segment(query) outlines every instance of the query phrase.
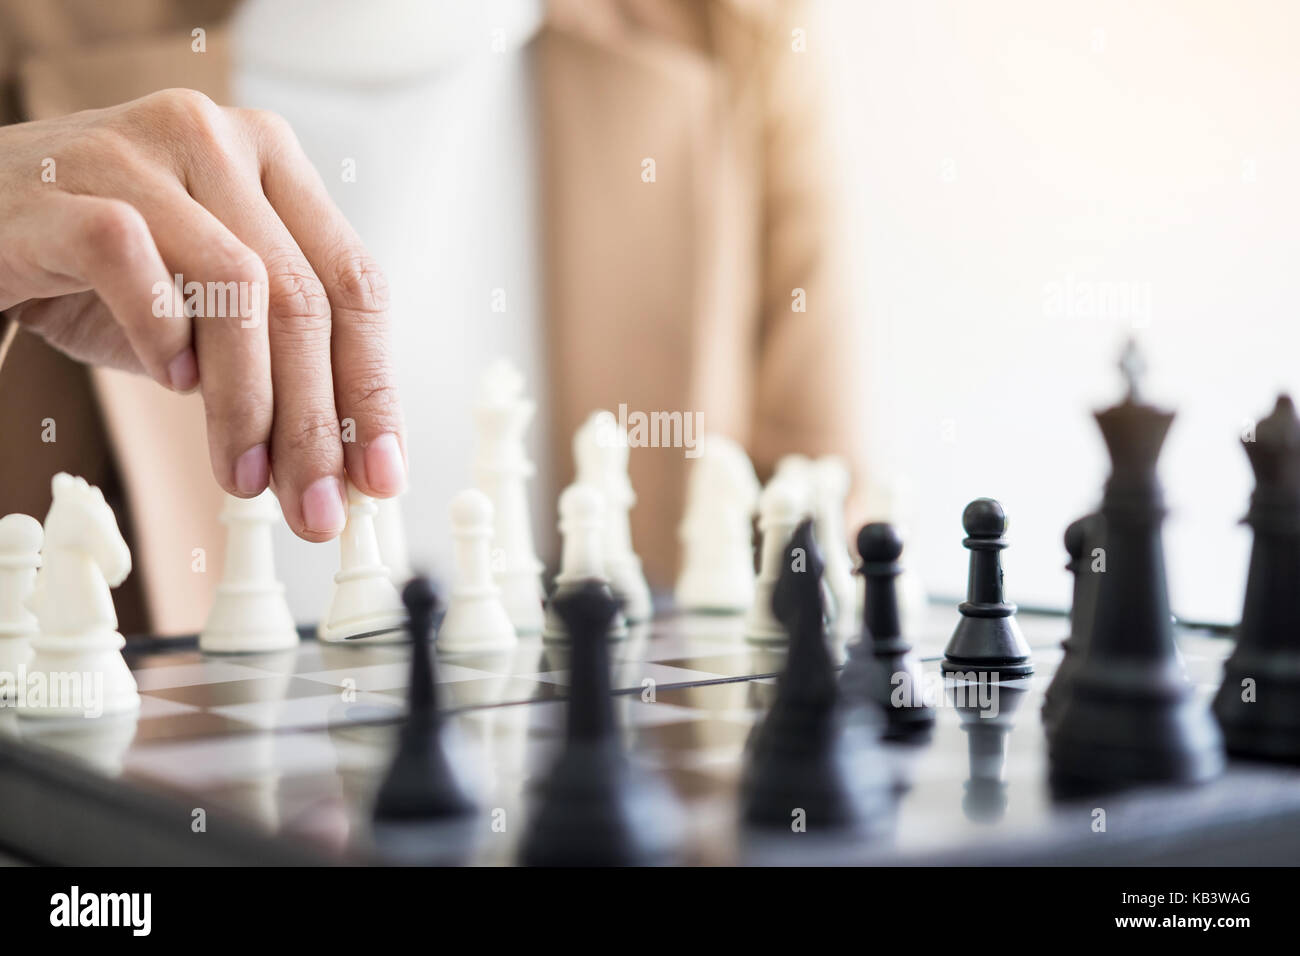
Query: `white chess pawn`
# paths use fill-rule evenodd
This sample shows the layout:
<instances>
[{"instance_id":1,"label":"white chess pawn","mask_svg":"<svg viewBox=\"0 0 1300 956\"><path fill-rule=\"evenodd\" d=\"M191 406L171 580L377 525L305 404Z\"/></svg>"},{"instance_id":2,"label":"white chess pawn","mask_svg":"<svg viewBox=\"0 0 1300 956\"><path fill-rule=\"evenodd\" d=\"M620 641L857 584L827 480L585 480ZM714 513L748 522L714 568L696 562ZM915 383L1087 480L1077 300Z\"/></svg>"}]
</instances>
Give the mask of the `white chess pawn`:
<instances>
[{"instance_id":1,"label":"white chess pawn","mask_svg":"<svg viewBox=\"0 0 1300 956\"><path fill-rule=\"evenodd\" d=\"M747 640L757 643L779 643L787 640L786 629L776 617L772 607L772 600L782 569L785 551L794 532L807 513L804 496L789 479L775 477L762 492L759 502L759 525L762 541L755 600L746 619L745 635Z\"/></svg>"},{"instance_id":2,"label":"white chess pawn","mask_svg":"<svg viewBox=\"0 0 1300 956\"><path fill-rule=\"evenodd\" d=\"M227 544L222 579L217 588L207 620L199 638L200 651L216 653L267 652L287 649L298 645L299 637L285 597L285 590L275 573L271 528L280 516L271 491L267 491L248 500L227 494L220 518L227 530Z\"/></svg>"},{"instance_id":3,"label":"white chess pawn","mask_svg":"<svg viewBox=\"0 0 1300 956\"><path fill-rule=\"evenodd\" d=\"M760 489L752 464L743 449L728 437L712 435L703 439L699 455L691 467L684 518L677 534L683 546L682 568L673 593L678 607L687 611L739 614L753 606L755 592L753 538L753 516Z\"/></svg>"},{"instance_id":4,"label":"white chess pawn","mask_svg":"<svg viewBox=\"0 0 1300 956\"><path fill-rule=\"evenodd\" d=\"M377 510L374 501L348 482L348 521L339 539L341 569L335 575L332 595L328 610L318 629L318 636L322 641L333 642L348 640L372 643L400 641L405 638L404 628L405 612L400 596L380 558L378 539L374 521Z\"/></svg>"},{"instance_id":5,"label":"white chess pawn","mask_svg":"<svg viewBox=\"0 0 1300 956\"><path fill-rule=\"evenodd\" d=\"M33 651L17 710L22 717L105 717L137 711L140 704L136 683L120 652L126 641L117 630L117 619L109 588L119 586L131 571L131 555L111 510L99 489L65 472L52 478L52 504L45 520L41 564L28 605L38 621L38 634L31 641Z\"/></svg>"},{"instance_id":6,"label":"white chess pawn","mask_svg":"<svg viewBox=\"0 0 1300 956\"><path fill-rule=\"evenodd\" d=\"M526 486L536 471L526 455L523 436L535 412L535 403L523 396L523 378L509 361L502 358L490 366L483 379L480 401L475 411L478 441L475 462L476 486L492 500L494 518L492 546L494 551L493 575L502 593L502 601L518 635L535 634L542 630L544 593L541 576L543 565L535 553Z\"/></svg>"},{"instance_id":7,"label":"white chess pawn","mask_svg":"<svg viewBox=\"0 0 1300 956\"><path fill-rule=\"evenodd\" d=\"M377 510L374 519L379 550L380 560L389 571L390 578L399 590L413 575L409 558L400 498L395 497L384 499L373 499Z\"/></svg>"},{"instance_id":8,"label":"white chess pawn","mask_svg":"<svg viewBox=\"0 0 1300 956\"><path fill-rule=\"evenodd\" d=\"M651 592L643 573L640 560L632 549L629 512L637 500L628 475L629 446L627 435L613 414L607 411L597 411L579 428L574 438L574 452L578 482L594 486L604 497L604 561L607 577L615 595L621 602L625 620L634 623L648 621L653 615Z\"/></svg>"},{"instance_id":9,"label":"white chess pawn","mask_svg":"<svg viewBox=\"0 0 1300 956\"><path fill-rule=\"evenodd\" d=\"M605 499L600 491L590 485L575 483L564 490L559 499L559 530L562 537L561 568L555 579L555 592L547 609L543 638L550 640L564 640L569 636L553 607L554 598L588 580L599 580L608 584L603 553L605 535L604 528ZM625 617L620 612L611 628L610 638L624 638L627 634Z\"/></svg>"},{"instance_id":10,"label":"white chess pawn","mask_svg":"<svg viewBox=\"0 0 1300 956\"><path fill-rule=\"evenodd\" d=\"M850 482L849 470L844 460L836 456L824 456L810 465L816 537L824 559L824 579L834 602L831 617L835 635L842 637L856 636L861 627L861 609L857 598L858 586L853 574L853 561L850 555L844 525L844 509Z\"/></svg>"},{"instance_id":11,"label":"white chess pawn","mask_svg":"<svg viewBox=\"0 0 1300 956\"><path fill-rule=\"evenodd\" d=\"M20 670L26 668L32 653L30 641L38 632L37 618L24 606L34 587L43 539L43 530L39 521L26 514L16 513L0 518L0 698L17 688L7 685L6 678L17 681Z\"/></svg>"},{"instance_id":12,"label":"white chess pawn","mask_svg":"<svg viewBox=\"0 0 1300 956\"><path fill-rule=\"evenodd\" d=\"M451 653L499 651L513 647L517 642L516 632L502 603L500 591L493 580L491 562L491 543L493 523L492 501L482 492L471 487L454 496L450 507L452 532L455 543L455 577L446 612L438 632L437 645L440 651Z\"/></svg>"}]
</instances>

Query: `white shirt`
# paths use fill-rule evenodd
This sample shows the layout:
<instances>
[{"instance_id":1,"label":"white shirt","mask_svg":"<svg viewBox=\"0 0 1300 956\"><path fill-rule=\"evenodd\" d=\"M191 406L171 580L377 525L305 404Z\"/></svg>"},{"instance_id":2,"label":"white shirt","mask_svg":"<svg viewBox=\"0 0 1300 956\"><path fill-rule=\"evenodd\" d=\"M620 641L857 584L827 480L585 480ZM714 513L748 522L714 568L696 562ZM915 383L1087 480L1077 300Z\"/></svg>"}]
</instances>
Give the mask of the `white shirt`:
<instances>
[{"instance_id":1,"label":"white shirt","mask_svg":"<svg viewBox=\"0 0 1300 956\"><path fill-rule=\"evenodd\" d=\"M531 41L542 23L541 1L460 3L449 0L328 0L249 0L234 20L235 96L242 105L271 109L288 119L337 203L387 274L391 290L394 356L407 424L411 487L401 502L412 562L447 581L452 568L448 505L454 493L473 484L474 408L480 375L493 358L507 355L521 369L539 412L529 434L529 451L538 469L530 490L535 538L543 558L552 552L554 537L554 493L550 486L547 386L538 249L537 158ZM301 543L284 528L277 543L279 570L298 620L318 617L338 562L337 546Z\"/></svg>"}]
</instances>

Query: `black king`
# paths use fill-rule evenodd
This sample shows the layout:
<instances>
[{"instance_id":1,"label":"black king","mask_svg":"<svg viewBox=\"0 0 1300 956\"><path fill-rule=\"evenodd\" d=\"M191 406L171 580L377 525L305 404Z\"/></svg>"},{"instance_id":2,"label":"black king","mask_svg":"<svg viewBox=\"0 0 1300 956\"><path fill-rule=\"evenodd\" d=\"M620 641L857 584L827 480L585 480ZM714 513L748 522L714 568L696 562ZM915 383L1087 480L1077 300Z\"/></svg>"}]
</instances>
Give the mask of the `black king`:
<instances>
[{"instance_id":1,"label":"black king","mask_svg":"<svg viewBox=\"0 0 1300 956\"><path fill-rule=\"evenodd\" d=\"M1089 625L1082 658L1049 744L1053 785L1066 792L1113 789L1143 782L1205 780L1218 774L1224 765L1221 735L1207 708L1199 704L1186 678L1174 643L1161 534L1166 509L1155 467L1174 414L1143 402L1138 380L1144 368L1134 343L1130 342L1119 364L1127 383L1127 394L1122 402L1095 414L1112 462L1099 513L1105 526L1105 572L1099 576L1091 615L1080 615Z\"/></svg>"}]
</instances>

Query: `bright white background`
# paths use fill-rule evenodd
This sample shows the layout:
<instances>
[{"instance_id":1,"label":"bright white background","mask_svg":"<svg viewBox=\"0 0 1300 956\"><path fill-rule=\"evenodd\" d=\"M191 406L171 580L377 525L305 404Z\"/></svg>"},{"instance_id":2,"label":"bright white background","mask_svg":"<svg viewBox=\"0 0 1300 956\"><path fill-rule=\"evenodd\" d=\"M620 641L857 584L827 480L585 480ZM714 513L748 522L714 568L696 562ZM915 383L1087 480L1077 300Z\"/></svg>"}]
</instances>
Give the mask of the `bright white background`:
<instances>
[{"instance_id":1,"label":"bright white background","mask_svg":"<svg viewBox=\"0 0 1300 956\"><path fill-rule=\"evenodd\" d=\"M1299 3L1281 0L822 0L805 55L833 74L835 154L844 174L845 242L872 347L861 358L861 395L878 475L903 490L909 561L933 595L957 596L966 582L960 513L973 496L998 496L1012 517L1007 588L1020 603L1065 606L1069 594L1060 535L1068 522L1096 505L1105 473L1105 454L1089 413L1119 396L1116 353L1136 324L1150 367L1148 393L1179 411L1161 465L1172 509L1166 535L1173 601L1184 615L1227 620L1238 614L1249 538L1236 523L1246 508L1251 476L1237 438L1246 422L1267 412L1279 387L1300 387L1300 194ZM448 365L472 343L449 336L446 318L486 320L486 289L501 284L528 291L536 278L526 255L504 263L494 228L509 236L531 201L505 187L529 184L506 159L526 155L526 101L498 110L439 82L440 71L492 22L526 21L534 4L497 1L490 8L391 0L359 6L332 0L328 16L299 16L307 0L255 0L245 6L239 45L251 56L257 47L277 69L241 77L247 100L289 115L343 208L391 271L403 392L428 427L411 437L412 463L425 478L406 501L412 551L438 569L449 492L469 482L469 370L486 363L486 354ZM334 548L307 547L286 534L277 543L295 612L306 621L318 616L337 557ZM359 182L339 183L339 156L359 159ZM534 453L567 453L567 435L547 443L538 428ZM407 179L375 177L397 154ZM1137 298L1107 306L1096 298L1107 289ZM527 336L509 342L523 353L537 346ZM293 57L334 43L333 55ZM493 135L470 136L476 121Z\"/></svg>"},{"instance_id":2,"label":"bright white background","mask_svg":"<svg viewBox=\"0 0 1300 956\"><path fill-rule=\"evenodd\" d=\"M1230 620L1239 613L1250 536L1236 523L1246 510L1252 477L1237 438L1247 421L1268 413L1279 387L1300 388L1300 187L1300 56L1300 5L1289 0L1092 0L1085 2L914 0L826 0L824 28L811 33L808 56L826 56L836 80L835 129L846 176L846 226L861 309L871 322L872 347L861 363L877 469L908 488L909 559L932 594L957 595L966 581L960 514L968 499L986 494L1003 500L1011 519L1007 590L1020 603L1066 605L1070 589L1060 537L1067 522L1096 506L1106 472L1105 451L1089 413L1119 396L1116 353L1135 324L1148 361L1148 395L1178 410L1161 468L1171 508L1165 540L1175 610L1187 616ZM1105 308L1086 298L1106 285L1138 294L1139 309Z\"/></svg>"}]
</instances>

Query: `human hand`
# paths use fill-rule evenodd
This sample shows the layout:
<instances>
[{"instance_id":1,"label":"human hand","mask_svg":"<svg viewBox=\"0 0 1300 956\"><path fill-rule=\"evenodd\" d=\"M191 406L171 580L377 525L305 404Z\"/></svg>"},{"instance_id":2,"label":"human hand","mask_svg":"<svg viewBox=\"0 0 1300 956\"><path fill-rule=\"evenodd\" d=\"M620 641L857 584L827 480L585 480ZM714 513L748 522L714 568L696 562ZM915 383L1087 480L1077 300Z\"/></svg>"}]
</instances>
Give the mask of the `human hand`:
<instances>
[{"instance_id":1,"label":"human hand","mask_svg":"<svg viewBox=\"0 0 1300 956\"><path fill-rule=\"evenodd\" d=\"M345 524L344 470L362 492L381 498L403 490L406 472L402 421L388 346L386 280L334 203L285 120L269 112L220 107L195 90L166 90L118 106L0 128L0 311L81 361L145 373L173 391L202 390L213 474L226 491L246 498L273 486L289 526L307 541L325 541Z\"/></svg>"}]
</instances>

